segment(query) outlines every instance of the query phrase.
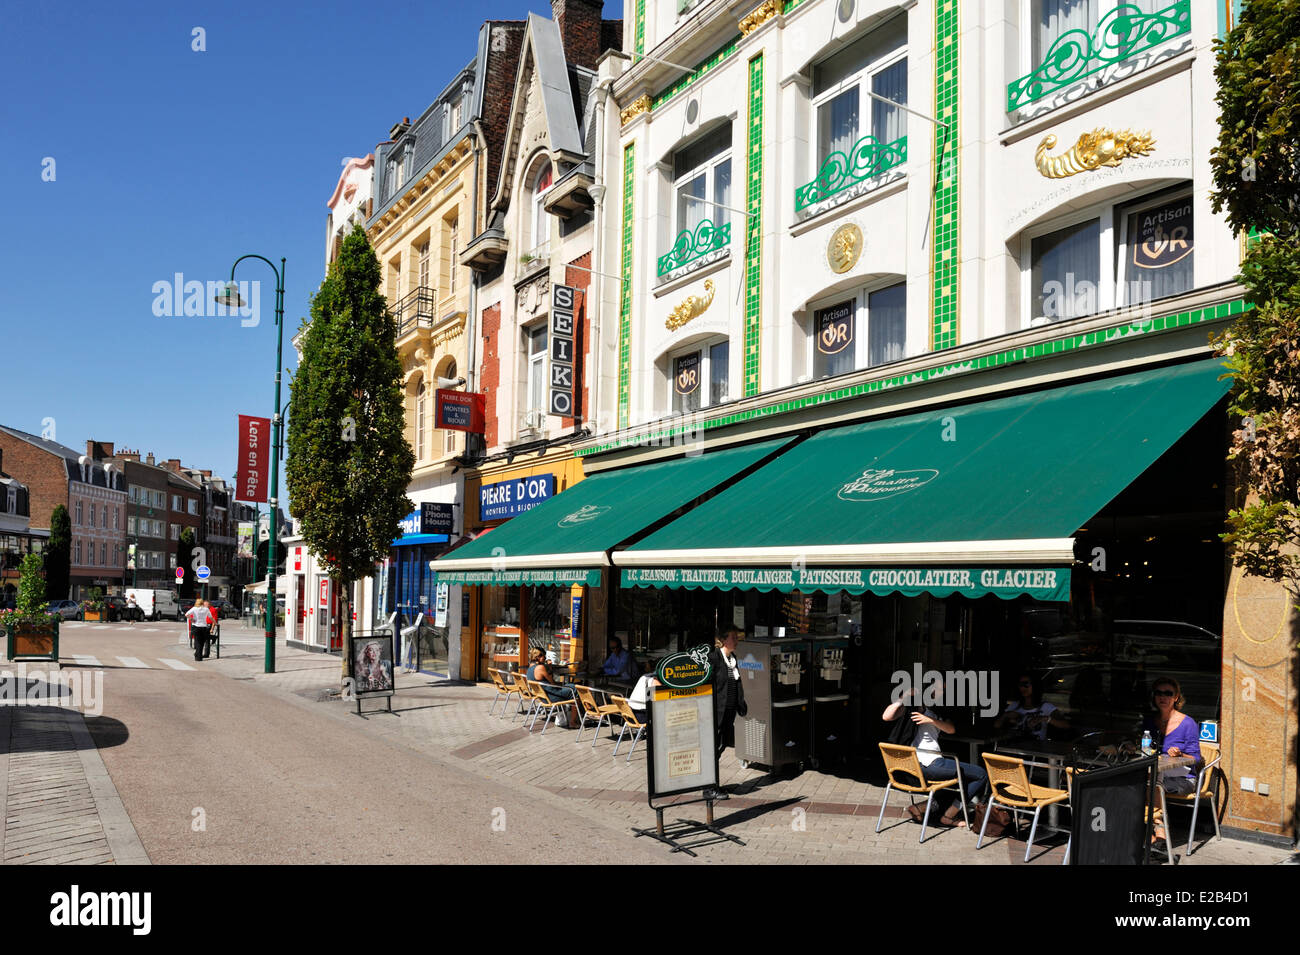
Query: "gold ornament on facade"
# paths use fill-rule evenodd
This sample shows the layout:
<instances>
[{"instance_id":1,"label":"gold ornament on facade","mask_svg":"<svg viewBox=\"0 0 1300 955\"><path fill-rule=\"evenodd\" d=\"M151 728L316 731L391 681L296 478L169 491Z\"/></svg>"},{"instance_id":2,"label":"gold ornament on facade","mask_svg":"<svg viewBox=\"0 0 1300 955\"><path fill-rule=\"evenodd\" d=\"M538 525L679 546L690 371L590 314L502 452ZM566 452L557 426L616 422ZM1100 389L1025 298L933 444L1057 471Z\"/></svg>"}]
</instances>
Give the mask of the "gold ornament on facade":
<instances>
[{"instance_id":1,"label":"gold ornament on facade","mask_svg":"<svg viewBox=\"0 0 1300 955\"><path fill-rule=\"evenodd\" d=\"M1147 154L1153 150L1155 142L1149 131L1136 133L1129 130L1115 131L1100 127L1082 134L1070 149L1058 156L1048 157L1047 151L1055 147L1058 138L1050 133L1040 142L1035 154L1035 163L1040 174L1047 178L1066 178L1085 171L1094 171L1104 166L1117 167L1123 159Z\"/></svg>"},{"instance_id":2,"label":"gold ornament on facade","mask_svg":"<svg viewBox=\"0 0 1300 955\"><path fill-rule=\"evenodd\" d=\"M763 0L765 1L738 22L738 27L743 36L747 36L763 24L780 13L780 0Z\"/></svg>"},{"instance_id":3,"label":"gold ornament on facade","mask_svg":"<svg viewBox=\"0 0 1300 955\"><path fill-rule=\"evenodd\" d=\"M704 312L713 301L715 290L713 280L705 280L704 285L706 296L693 295L689 296L673 309L665 323L667 329L671 331L676 330Z\"/></svg>"},{"instance_id":4,"label":"gold ornament on facade","mask_svg":"<svg viewBox=\"0 0 1300 955\"><path fill-rule=\"evenodd\" d=\"M620 112L621 125L626 125L639 115L650 112L651 106L651 101L648 94L644 94Z\"/></svg>"},{"instance_id":5,"label":"gold ornament on facade","mask_svg":"<svg viewBox=\"0 0 1300 955\"><path fill-rule=\"evenodd\" d=\"M857 264L863 245L863 238L861 230L856 224L846 223L838 228L832 235L827 248L827 262L834 273L841 274L850 270Z\"/></svg>"}]
</instances>

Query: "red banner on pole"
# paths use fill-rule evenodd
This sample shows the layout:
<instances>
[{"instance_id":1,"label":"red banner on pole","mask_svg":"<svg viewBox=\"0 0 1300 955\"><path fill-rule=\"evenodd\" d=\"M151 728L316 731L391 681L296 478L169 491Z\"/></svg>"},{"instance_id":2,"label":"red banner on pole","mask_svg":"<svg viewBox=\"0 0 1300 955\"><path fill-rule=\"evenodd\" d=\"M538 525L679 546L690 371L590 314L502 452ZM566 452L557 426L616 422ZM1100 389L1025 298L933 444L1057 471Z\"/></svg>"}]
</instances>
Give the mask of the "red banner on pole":
<instances>
[{"instance_id":1,"label":"red banner on pole","mask_svg":"<svg viewBox=\"0 0 1300 955\"><path fill-rule=\"evenodd\" d=\"M436 394L436 427L440 429L450 429L482 434L485 430L485 395L480 393L471 393L442 389L437 389Z\"/></svg>"},{"instance_id":2,"label":"red banner on pole","mask_svg":"<svg viewBox=\"0 0 1300 955\"><path fill-rule=\"evenodd\" d=\"M271 419L267 418L239 415L238 461L236 483L236 498L249 502L266 503L268 499L269 464L272 455L271 440Z\"/></svg>"}]
</instances>

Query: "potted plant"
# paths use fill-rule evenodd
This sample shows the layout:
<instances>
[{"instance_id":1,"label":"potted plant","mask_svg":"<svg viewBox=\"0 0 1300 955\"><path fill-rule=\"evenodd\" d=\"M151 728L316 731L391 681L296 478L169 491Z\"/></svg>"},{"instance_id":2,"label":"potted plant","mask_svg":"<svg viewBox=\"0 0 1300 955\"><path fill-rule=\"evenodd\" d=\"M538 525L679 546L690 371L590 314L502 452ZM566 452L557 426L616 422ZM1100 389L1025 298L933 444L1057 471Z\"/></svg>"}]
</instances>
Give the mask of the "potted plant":
<instances>
[{"instance_id":1,"label":"potted plant","mask_svg":"<svg viewBox=\"0 0 1300 955\"><path fill-rule=\"evenodd\" d=\"M37 554L29 554L23 559L16 610L0 612L0 622L6 633L7 656L10 661L27 660L46 660L58 662L59 616L46 612L45 588L42 557Z\"/></svg>"},{"instance_id":2,"label":"potted plant","mask_svg":"<svg viewBox=\"0 0 1300 955\"><path fill-rule=\"evenodd\" d=\"M99 621L106 618L106 606L101 588L92 588L87 599L83 600L81 604L82 612L82 619L88 621Z\"/></svg>"}]
</instances>

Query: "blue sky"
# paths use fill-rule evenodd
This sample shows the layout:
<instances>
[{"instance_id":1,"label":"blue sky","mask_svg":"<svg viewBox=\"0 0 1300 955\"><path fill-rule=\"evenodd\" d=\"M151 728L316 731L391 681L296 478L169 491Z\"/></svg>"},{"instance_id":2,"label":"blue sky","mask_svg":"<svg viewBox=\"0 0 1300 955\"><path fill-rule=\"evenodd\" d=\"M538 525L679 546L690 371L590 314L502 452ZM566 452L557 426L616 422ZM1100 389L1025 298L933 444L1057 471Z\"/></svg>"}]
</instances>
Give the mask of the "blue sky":
<instances>
[{"instance_id":1,"label":"blue sky","mask_svg":"<svg viewBox=\"0 0 1300 955\"><path fill-rule=\"evenodd\" d=\"M482 19L524 19L529 9L550 16L548 1L495 0L469 6L443 2L366 4L329 2L98 3L4 0L0 4L0 180L7 184L0 238L0 423L38 434L52 417L58 442L78 449L91 437L234 477L237 413L269 416L275 382L274 275L260 262L241 263L236 279L262 282L260 325L244 328L239 318L155 316L155 282L225 280L236 257L248 252L286 260L285 365L295 365L290 338L308 312L310 297L323 277L326 204L346 158L370 153L402 116L417 117L474 53ZM192 50L195 27L205 30L205 52ZM620 16L621 5L610 2L605 16Z\"/></svg>"}]
</instances>

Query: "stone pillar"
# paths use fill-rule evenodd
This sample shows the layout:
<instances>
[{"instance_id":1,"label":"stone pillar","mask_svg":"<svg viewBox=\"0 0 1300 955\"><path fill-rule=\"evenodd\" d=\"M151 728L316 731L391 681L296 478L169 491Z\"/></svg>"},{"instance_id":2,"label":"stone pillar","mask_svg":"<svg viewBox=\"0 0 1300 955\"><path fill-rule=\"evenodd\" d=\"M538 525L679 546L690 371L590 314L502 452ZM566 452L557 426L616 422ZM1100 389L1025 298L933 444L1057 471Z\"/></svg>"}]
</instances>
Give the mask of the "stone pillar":
<instances>
[{"instance_id":1,"label":"stone pillar","mask_svg":"<svg viewBox=\"0 0 1300 955\"><path fill-rule=\"evenodd\" d=\"M1300 616L1294 606L1296 599L1279 583L1249 576L1233 567L1224 608L1221 705L1223 753L1222 767L1228 781L1228 807L1223 825L1294 838L1297 830L1297 677L1297 644L1300 639ZM1243 778L1254 781L1254 793L1243 789Z\"/></svg>"}]
</instances>

